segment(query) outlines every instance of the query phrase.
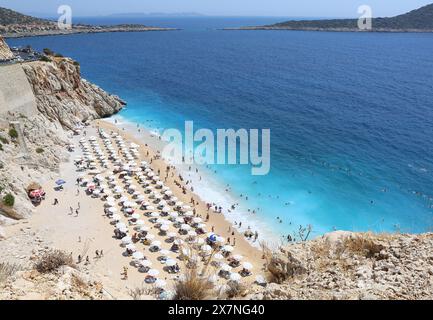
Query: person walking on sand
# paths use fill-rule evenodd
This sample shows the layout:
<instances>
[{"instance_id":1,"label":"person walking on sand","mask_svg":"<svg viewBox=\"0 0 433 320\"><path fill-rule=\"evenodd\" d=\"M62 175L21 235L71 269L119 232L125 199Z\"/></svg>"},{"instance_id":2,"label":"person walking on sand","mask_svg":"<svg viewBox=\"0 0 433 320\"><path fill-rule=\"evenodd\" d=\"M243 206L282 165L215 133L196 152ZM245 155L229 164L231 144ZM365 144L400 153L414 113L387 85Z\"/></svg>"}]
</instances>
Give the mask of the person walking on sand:
<instances>
[{"instance_id":1,"label":"person walking on sand","mask_svg":"<svg viewBox=\"0 0 433 320\"><path fill-rule=\"evenodd\" d=\"M75 212L76 213L76 217L78 217L79 213L79 210L77 208Z\"/></svg>"},{"instance_id":2,"label":"person walking on sand","mask_svg":"<svg viewBox=\"0 0 433 320\"><path fill-rule=\"evenodd\" d=\"M95 251L96 257L97 258L99 258L100 257L99 252L98 250Z\"/></svg>"},{"instance_id":3,"label":"person walking on sand","mask_svg":"<svg viewBox=\"0 0 433 320\"><path fill-rule=\"evenodd\" d=\"M55 197L53 205L58 205L59 203L58 199L56 198Z\"/></svg>"},{"instance_id":4,"label":"person walking on sand","mask_svg":"<svg viewBox=\"0 0 433 320\"><path fill-rule=\"evenodd\" d=\"M79 265L82 261L82 259L81 255L78 255L78 263Z\"/></svg>"},{"instance_id":5,"label":"person walking on sand","mask_svg":"<svg viewBox=\"0 0 433 320\"><path fill-rule=\"evenodd\" d=\"M123 268L123 273L120 275L123 275L124 278L122 279L127 280L128 278L128 269L125 265Z\"/></svg>"},{"instance_id":6,"label":"person walking on sand","mask_svg":"<svg viewBox=\"0 0 433 320\"><path fill-rule=\"evenodd\" d=\"M85 265L86 265L90 264L89 256L86 256L86 260Z\"/></svg>"},{"instance_id":7,"label":"person walking on sand","mask_svg":"<svg viewBox=\"0 0 433 320\"><path fill-rule=\"evenodd\" d=\"M73 209L74 208L70 207L70 214L68 215L72 215L73 213Z\"/></svg>"}]
</instances>

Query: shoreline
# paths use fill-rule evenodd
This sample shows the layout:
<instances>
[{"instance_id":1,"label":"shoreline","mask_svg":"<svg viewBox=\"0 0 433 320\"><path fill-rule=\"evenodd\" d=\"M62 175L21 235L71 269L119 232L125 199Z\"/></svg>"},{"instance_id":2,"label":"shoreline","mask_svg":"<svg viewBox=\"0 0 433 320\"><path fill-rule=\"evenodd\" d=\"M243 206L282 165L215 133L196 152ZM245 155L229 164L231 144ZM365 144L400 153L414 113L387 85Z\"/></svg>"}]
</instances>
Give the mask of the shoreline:
<instances>
[{"instance_id":1,"label":"shoreline","mask_svg":"<svg viewBox=\"0 0 433 320\"><path fill-rule=\"evenodd\" d=\"M239 199L232 191L227 189L227 187L214 171L204 166L200 166L195 164L191 164L191 172L188 164L181 165L175 164L176 171L189 180L194 189L193 193L206 203L214 203L223 206L222 214L228 222L235 228L234 224L242 221L242 227L237 229L242 235L250 227L253 232L258 231L259 237L256 242L249 242L252 247L259 248L261 242L265 243L270 247L275 248L282 244L280 235L276 235L271 223L262 217L258 218L247 211L248 203L243 203L243 199ZM126 133L130 134L139 144L147 143L154 152L160 152L167 143L158 138L158 133L152 131L143 124L129 120L120 115L114 115L109 118L101 119L108 124L116 126L115 121L118 121L117 125L122 125ZM234 210L227 210L236 203L238 207Z\"/></svg>"}]
</instances>

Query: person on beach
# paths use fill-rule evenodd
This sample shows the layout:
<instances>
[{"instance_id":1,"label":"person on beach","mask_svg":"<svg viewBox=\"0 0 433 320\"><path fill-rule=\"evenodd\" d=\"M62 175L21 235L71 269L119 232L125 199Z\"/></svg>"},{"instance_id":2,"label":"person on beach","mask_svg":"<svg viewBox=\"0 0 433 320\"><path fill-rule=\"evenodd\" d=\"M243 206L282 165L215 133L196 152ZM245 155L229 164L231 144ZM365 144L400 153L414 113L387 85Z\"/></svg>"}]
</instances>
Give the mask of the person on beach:
<instances>
[{"instance_id":1,"label":"person on beach","mask_svg":"<svg viewBox=\"0 0 433 320\"><path fill-rule=\"evenodd\" d=\"M70 207L70 211L69 215L72 215L73 213L73 209L74 208Z\"/></svg>"},{"instance_id":2,"label":"person on beach","mask_svg":"<svg viewBox=\"0 0 433 320\"><path fill-rule=\"evenodd\" d=\"M59 203L58 199L56 198L55 197L53 205L58 205Z\"/></svg>"},{"instance_id":3,"label":"person on beach","mask_svg":"<svg viewBox=\"0 0 433 320\"><path fill-rule=\"evenodd\" d=\"M75 212L76 213L76 217L78 217L79 213L79 210L77 208Z\"/></svg>"},{"instance_id":4,"label":"person on beach","mask_svg":"<svg viewBox=\"0 0 433 320\"><path fill-rule=\"evenodd\" d=\"M100 257L99 252L97 249L95 252L96 258L99 258Z\"/></svg>"},{"instance_id":5,"label":"person on beach","mask_svg":"<svg viewBox=\"0 0 433 320\"><path fill-rule=\"evenodd\" d=\"M123 275L124 278L122 279L127 280L128 278L128 269L125 265L123 268L123 273L120 275Z\"/></svg>"},{"instance_id":6,"label":"person on beach","mask_svg":"<svg viewBox=\"0 0 433 320\"><path fill-rule=\"evenodd\" d=\"M79 265L82 261L82 259L81 255L78 255L78 261L77 259L78 263Z\"/></svg>"},{"instance_id":7,"label":"person on beach","mask_svg":"<svg viewBox=\"0 0 433 320\"><path fill-rule=\"evenodd\" d=\"M86 260L85 265L91 264L90 263L90 261L89 256L86 256Z\"/></svg>"}]
</instances>

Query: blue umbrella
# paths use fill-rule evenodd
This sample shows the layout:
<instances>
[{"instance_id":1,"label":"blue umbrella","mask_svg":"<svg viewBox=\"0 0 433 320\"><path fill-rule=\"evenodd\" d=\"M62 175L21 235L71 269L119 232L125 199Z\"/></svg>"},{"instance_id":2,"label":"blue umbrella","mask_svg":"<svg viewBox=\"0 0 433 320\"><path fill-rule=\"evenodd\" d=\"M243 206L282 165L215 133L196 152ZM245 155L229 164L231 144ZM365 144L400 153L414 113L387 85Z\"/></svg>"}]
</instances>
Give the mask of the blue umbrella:
<instances>
[{"instance_id":1,"label":"blue umbrella","mask_svg":"<svg viewBox=\"0 0 433 320\"><path fill-rule=\"evenodd\" d=\"M55 182L55 183L60 186L66 183L67 182L61 179L60 179Z\"/></svg>"},{"instance_id":2,"label":"blue umbrella","mask_svg":"<svg viewBox=\"0 0 433 320\"><path fill-rule=\"evenodd\" d=\"M217 240L216 234L215 236L214 234L210 236L209 239L211 242L216 242Z\"/></svg>"}]
</instances>

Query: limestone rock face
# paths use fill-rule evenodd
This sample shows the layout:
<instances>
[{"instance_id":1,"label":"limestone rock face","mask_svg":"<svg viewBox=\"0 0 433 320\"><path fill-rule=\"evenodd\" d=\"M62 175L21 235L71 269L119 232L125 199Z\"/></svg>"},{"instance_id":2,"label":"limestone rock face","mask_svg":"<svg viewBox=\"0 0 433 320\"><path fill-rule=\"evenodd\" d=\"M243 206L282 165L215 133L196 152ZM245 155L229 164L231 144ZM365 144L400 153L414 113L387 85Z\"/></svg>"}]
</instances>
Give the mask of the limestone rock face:
<instances>
[{"instance_id":1,"label":"limestone rock face","mask_svg":"<svg viewBox=\"0 0 433 320\"><path fill-rule=\"evenodd\" d=\"M48 119L59 123L65 128L72 129L79 123L86 121L109 116L116 113L121 110L125 103L116 96L110 95L97 86L81 78L79 65L70 59L60 58L54 58L53 62L35 62L23 65L23 68L33 89L37 102L37 109Z\"/></svg>"},{"instance_id":2,"label":"limestone rock face","mask_svg":"<svg viewBox=\"0 0 433 320\"><path fill-rule=\"evenodd\" d=\"M275 281L282 280L277 277L284 274L282 283L269 283L265 288L259 287L247 298L252 299L360 299L364 300L381 299L399 300L426 299L433 299L433 234L387 234L357 233L338 231L310 241L287 245L278 252L273 254L275 258L269 260L267 266L269 279Z\"/></svg>"},{"instance_id":3,"label":"limestone rock face","mask_svg":"<svg viewBox=\"0 0 433 320\"><path fill-rule=\"evenodd\" d=\"M5 43L4 39L0 36L0 61L3 60L8 60L13 58L14 57L13 54L6 43Z\"/></svg>"}]
</instances>

